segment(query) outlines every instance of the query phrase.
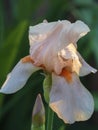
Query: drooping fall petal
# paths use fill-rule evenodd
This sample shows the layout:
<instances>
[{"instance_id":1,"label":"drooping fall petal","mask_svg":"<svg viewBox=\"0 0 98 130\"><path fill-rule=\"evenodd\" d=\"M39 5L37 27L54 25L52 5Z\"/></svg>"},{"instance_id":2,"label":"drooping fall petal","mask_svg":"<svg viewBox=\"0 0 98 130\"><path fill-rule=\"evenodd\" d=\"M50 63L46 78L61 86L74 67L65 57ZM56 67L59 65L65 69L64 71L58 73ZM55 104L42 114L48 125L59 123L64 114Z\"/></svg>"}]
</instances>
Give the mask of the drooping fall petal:
<instances>
[{"instance_id":1,"label":"drooping fall petal","mask_svg":"<svg viewBox=\"0 0 98 130\"><path fill-rule=\"evenodd\" d=\"M78 52L78 56L80 61L82 65L82 67L80 69L79 76L84 76L89 74L90 73L96 73L98 71L92 67L88 64L87 64L80 54Z\"/></svg>"},{"instance_id":2,"label":"drooping fall petal","mask_svg":"<svg viewBox=\"0 0 98 130\"><path fill-rule=\"evenodd\" d=\"M92 95L89 92L81 83L77 75L76 74L72 74L72 81L70 83L64 78L60 76L53 74L52 77L52 86L50 94L50 106L54 112L56 112L59 117L60 118L66 123L72 124L73 123L76 121L81 121L86 120L90 118L94 110L94 103Z\"/></svg>"},{"instance_id":3,"label":"drooping fall petal","mask_svg":"<svg viewBox=\"0 0 98 130\"><path fill-rule=\"evenodd\" d=\"M23 63L21 59L14 68L10 74L8 74L7 78L0 90L1 93L5 93L8 94L13 93L21 89L26 83L28 79L31 75L33 73L39 69L38 67L33 66L33 64L29 62Z\"/></svg>"}]
</instances>

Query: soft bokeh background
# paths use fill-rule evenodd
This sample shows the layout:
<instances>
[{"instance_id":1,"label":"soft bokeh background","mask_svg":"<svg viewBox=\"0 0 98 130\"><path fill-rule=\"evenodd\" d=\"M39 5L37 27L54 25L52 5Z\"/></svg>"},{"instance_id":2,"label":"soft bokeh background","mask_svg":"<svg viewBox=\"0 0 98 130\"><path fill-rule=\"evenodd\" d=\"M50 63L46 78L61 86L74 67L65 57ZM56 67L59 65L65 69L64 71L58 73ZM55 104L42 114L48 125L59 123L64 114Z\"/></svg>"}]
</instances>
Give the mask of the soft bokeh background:
<instances>
[{"instance_id":1,"label":"soft bokeh background","mask_svg":"<svg viewBox=\"0 0 98 130\"><path fill-rule=\"evenodd\" d=\"M89 64L98 69L98 0L0 0L0 85L1 87L7 75L13 67L22 57L26 56L29 52L28 29L30 25L34 25L46 19L49 21L53 21L65 19L69 20L73 22L79 19L85 22L90 27L91 31L88 35L78 41L78 50ZM44 77L38 72L31 76L24 88L19 91L15 94L9 95L0 94L0 130L30 130L32 110L35 100L37 94L42 93L43 95L42 85ZM83 122L75 123L72 125L65 125L55 114L54 129L52 130L84 130L82 129L91 130L98 130L98 73L94 74L96 75L91 74L85 77L81 78L84 85L90 90L94 97L95 103L95 111L93 115L90 120ZM47 107L46 103L44 102L45 106Z\"/></svg>"}]
</instances>

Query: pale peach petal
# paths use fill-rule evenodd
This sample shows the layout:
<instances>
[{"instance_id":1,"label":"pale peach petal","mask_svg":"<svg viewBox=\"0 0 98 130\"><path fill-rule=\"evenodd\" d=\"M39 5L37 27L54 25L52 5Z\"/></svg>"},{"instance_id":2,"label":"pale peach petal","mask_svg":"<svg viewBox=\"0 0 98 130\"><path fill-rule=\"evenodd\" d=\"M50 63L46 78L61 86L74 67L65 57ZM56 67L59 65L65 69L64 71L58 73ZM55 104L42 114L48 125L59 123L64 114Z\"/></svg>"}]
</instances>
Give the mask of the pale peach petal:
<instances>
[{"instance_id":1,"label":"pale peach petal","mask_svg":"<svg viewBox=\"0 0 98 130\"><path fill-rule=\"evenodd\" d=\"M29 28L29 37L30 45L32 45L36 43L40 42L46 39L50 33L52 31L50 30L54 30L53 29L57 23L57 22L48 23L44 22L37 25L33 26L31 26Z\"/></svg>"},{"instance_id":2,"label":"pale peach petal","mask_svg":"<svg viewBox=\"0 0 98 130\"><path fill-rule=\"evenodd\" d=\"M77 21L74 23L73 23L71 28L70 29L69 34L69 38L71 43L76 43L79 39L87 34L90 30L88 26L83 22L79 20Z\"/></svg>"},{"instance_id":3,"label":"pale peach petal","mask_svg":"<svg viewBox=\"0 0 98 130\"><path fill-rule=\"evenodd\" d=\"M73 123L76 121L82 121L86 120L90 118L94 110L94 103L92 95L89 92L81 83L77 75L75 74L72 75L72 79L73 78L71 83L69 83L62 77L58 76L54 74L52 76L52 86L50 94L50 106L52 109L58 116L60 118L66 123L72 124Z\"/></svg>"},{"instance_id":4,"label":"pale peach petal","mask_svg":"<svg viewBox=\"0 0 98 130\"><path fill-rule=\"evenodd\" d=\"M22 88L23 88L26 83L28 79L31 75L31 74L40 69L40 68L33 66L33 64L29 62L25 63L22 62L22 60L20 60L11 72L12 73L8 74L7 78L0 90L1 93L5 93L8 94L16 92Z\"/></svg>"},{"instance_id":5,"label":"pale peach petal","mask_svg":"<svg viewBox=\"0 0 98 130\"><path fill-rule=\"evenodd\" d=\"M34 60L34 64L35 66L39 66L44 65L46 69L46 70L50 72L55 71L55 73L60 74L64 65L63 61L62 60L60 56L59 58L58 51L62 48L64 48L62 47L66 45L61 44L62 42L62 34L64 29L68 27L67 25L71 24L70 22L65 20L66 21L61 21L49 23L43 23L38 25L31 28L29 32L30 48L30 54L33 60ZM33 38L35 39L33 41L32 37ZM65 25L66 23L66 27ZM36 33L34 33L35 31ZM35 34L35 36L33 35ZM31 36L32 38L30 38ZM38 38L35 38L36 37ZM35 43L37 44L34 44Z\"/></svg>"},{"instance_id":6,"label":"pale peach petal","mask_svg":"<svg viewBox=\"0 0 98 130\"><path fill-rule=\"evenodd\" d=\"M61 67L60 68L61 64L59 60L57 52L58 52L60 40L58 37L58 34L60 34L63 27L62 23L59 23L59 25L58 23L52 32L48 37L47 39L42 42L39 43L39 42L31 46L30 50L30 54L34 61L34 65L38 66L43 65L45 66L46 70L51 72L52 71L56 71L56 73L60 73L62 68ZM57 43L57 46L55 46L55 43Z\"/></svg>"},{"instance_id":7,"label":"pale peach petal","mask_svg":"<svg viewBox=\"0 0 98 130\"><path fill-rule=\"evenodd\" d=\"M78 56L80 61L82 65L82 67L80 69L79 76L84 76L89 74L90 73L96 73L98 71L92 67L88 64L87 64L80 54L78 52Z\"/></svg>"},{"instance_id":8,"label":"pale peach petal","mask_svg":"<svg viewBox=\"0 0 98 130\"><path fill-rule=\"evenodd\" d=\"M32 45L36 43L40 42L46 39L46 37L47 39L49 35L53 32L55 28L58 24L62 24L63 25L64 24L63 28L67 27L68 24L70 24L70 22L66 20L64 20L62 21L51 22L47 23L49 22L44 22L34 26L30 26L29 31L29 35L30 45Z\"/></svg>"}]
</instances>

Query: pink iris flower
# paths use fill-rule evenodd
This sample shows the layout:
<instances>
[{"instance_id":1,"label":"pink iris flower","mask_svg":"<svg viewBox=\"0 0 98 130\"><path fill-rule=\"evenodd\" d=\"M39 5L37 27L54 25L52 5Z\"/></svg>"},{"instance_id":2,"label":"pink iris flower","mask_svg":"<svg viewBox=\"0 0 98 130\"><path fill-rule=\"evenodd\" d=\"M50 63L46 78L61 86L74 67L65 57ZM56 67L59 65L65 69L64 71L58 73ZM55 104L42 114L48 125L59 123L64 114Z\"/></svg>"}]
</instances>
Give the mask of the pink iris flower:
<instances>
[{"instance_id":1,"label":"pink iris flower","mask_svg":"<svg viewBox=\"0 0 98 130\"><path fill-rule=\"evenodd\" d=\"M94 103L93 98L89 91L84 87L80 81L79 76L84 76L90 73L95 73L97 70L88 65L82 57L77 50L77 41L82 37L87 34L90 30L88 26L83 22L79 20L74 23L70 23L70 22L66 20L61 20L63 21L51 22L49 23L45 21L44 22L34 26L30 26L29 31L30 53L29 55L21 59L16 65L13 70L9 73L5 82L1 88L0 91L2 93L9 94L14 93L22 88L26 83L28 79L34 72L39 70L42 69L46 71L52 75L52 83L51 90L49 96L50 96L50 100L49 105L53 111L57 113L58 117L60 118L66 123L72 124L76 121L82 121L86 120L90 118L94 110Z\"/></svg>"}]
</instances>

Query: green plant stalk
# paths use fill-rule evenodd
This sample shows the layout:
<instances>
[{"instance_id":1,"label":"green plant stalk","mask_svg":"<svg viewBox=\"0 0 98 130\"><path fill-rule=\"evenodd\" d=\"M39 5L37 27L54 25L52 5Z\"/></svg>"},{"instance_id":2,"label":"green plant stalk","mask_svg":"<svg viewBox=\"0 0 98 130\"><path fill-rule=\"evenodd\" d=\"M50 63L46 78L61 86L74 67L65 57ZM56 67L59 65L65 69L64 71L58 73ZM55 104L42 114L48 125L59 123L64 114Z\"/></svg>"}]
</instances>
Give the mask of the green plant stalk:
<instances>
[{"instance_id":1,"label":"green plant stalk","mask_svg":"<svg viewBox=\"0 0 98 130\"><path fill-rule=\"evenodd\" d=\"M45 78L43 83L44 95L45 100L48 104L49 106L50 97L49 97L52 84L52 78L51 74L48 73ZM53 125L53 121L54 113L48 105L48 110L47 123L46 130L52 130Z\"/></svg>"},{"instance_id":2,"label":"green plant stalk","mask_svg":"<svg viewBox=\"0 0 98 130\"><path fill-rule=\"evenodd\" d=\"M53 126L53 124L54 112L50 109L52 108L48 107L48 112L47 125L47 130L52 130Z\"/></svg>"}]
</instances>

